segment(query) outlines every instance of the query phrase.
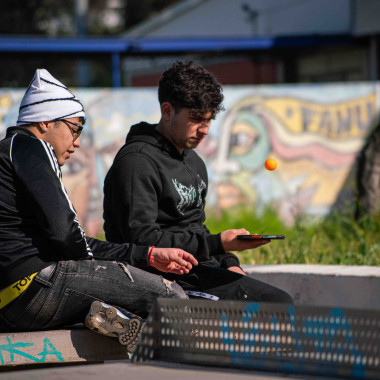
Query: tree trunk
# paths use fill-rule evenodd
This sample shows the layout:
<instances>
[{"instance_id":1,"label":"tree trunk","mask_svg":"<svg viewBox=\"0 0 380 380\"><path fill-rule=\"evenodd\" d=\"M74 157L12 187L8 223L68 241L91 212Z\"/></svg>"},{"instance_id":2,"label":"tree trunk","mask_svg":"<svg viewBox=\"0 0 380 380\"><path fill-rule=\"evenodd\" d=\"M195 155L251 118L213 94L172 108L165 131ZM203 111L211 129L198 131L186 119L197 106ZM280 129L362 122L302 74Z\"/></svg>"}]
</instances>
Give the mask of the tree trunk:
<instances>
[{"instance_id":1,"label":"tree trunk","mask_svg":"<svg viewBox=\"0 0 380 380\"><path fill-rule=\"evenodd\" d=\"M358 190L355 217L358 219L366 215L374 215L380 212L380 124L378 124L370 134L368 137L367 141L360 153L358 161L357 176L357 192Z\"/></svg>"}]
</instances>

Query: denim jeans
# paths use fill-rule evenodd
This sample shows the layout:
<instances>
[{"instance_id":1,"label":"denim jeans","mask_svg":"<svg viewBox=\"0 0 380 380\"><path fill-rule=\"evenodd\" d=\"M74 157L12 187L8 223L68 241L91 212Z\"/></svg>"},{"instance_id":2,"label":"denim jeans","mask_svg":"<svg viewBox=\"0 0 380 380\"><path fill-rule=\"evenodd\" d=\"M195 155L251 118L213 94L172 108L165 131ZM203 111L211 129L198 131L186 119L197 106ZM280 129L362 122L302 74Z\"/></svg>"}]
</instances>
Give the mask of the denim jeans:
<instances>
[{"instance_id":1,"label":"denim jeans","mask_svg":"<svg viewBox=\"0 0 380 380\"><path fill-rule=\"evenodd\" d=\"M171 280L175 280L184 290L189 290L205 292L217 296L221 300L235 300L259 302L284 303L292 304L294 299L286 292L262 281L227 270L202 263L196 267L187 275L179 276L165 273L165 277Z\"/></svg>"},{"instance_id":2,"label":"denim jeans","mask_svg":"<svg viewBox=\"0 0 380 380\"><path fill-rule=\"evenodd\" d=\"M24 293L0 310L0 326L2 331L28 331L61 327L78 323L83 323L93 301L99 300L128 311L141 317L146 318L157 297L182 298L188 298L178 283L170 283L160 276L149 273L121 262L96 260L84 260L82 261L62 261L58 262L55 272L48 281L41 278L38 273Z\"/></svg>"}]
</instances>

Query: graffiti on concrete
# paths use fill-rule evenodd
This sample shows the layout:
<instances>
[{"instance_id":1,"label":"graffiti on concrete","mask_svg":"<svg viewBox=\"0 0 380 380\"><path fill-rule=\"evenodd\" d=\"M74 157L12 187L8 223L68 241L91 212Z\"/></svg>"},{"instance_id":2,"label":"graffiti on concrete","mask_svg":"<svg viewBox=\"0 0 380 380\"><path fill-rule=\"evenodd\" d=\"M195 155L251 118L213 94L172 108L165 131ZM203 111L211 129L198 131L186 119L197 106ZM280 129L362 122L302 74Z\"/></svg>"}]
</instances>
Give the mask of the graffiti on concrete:
<instances>
[{"instance_id":1,"label":"graffiti on concrete","mask_svg":"<svg viewBox=\"0 0 380 380\"><path fill-rule=\"evenodd\" d=\"M291 224L296 216L300 214L324 215L330 210L343 186L361 148L376 115L376 97L374 91L362 96L356 96L344 101L337 101L332 97L325 103L306 100L297 93L297 97L290 93L286 96L271 95L265 96L245 96L227 110L214 145L217 149L212 160L208 160L217 206L227 209L242 203L254 203L259 211L269 204L279 211L281 218ZM278 166L275 171L269 172L264 168L264 161L270 157L276 159Z\"/></svg>"},{"instance_id":2,"label":"graffiti on concrete","mask_svg":"<svg viewBox=\"0 0 380 380\"><path fill-rule=\"evenodd\" d=\"M345 183L378 112L377 83L372 83L351 84L268 86L241 86L224 88L225 110L213 121L208 136L196 150L205 161L209 172L209 189L206 204L214 209L227 209L240 204L253 204L259 212L267 205L275 206L283 220L291 224L298 214L324 215L331 209ZM143 121L154 123L159 121L160 115L156 89L152 88L113 90L107 89L91 90L79 89L75 92L85 106L87 121L81 139L81 146L62 168L64 183L78 214L78 218L90 237L102 232L103 223L102 216L103 184L105 176L118 150L123 144L131 125ZM24 90L0 90L0 138L4 137L6 128L15 124ZM264 162L269 157L275 158L278 164L277 169L271 172L265 171Z\"/></svg>"},{"instance_id":3,"label":"graffiti on concrete","mask_svg":"<svg viewBox=\"0 0 380 380\"><path fill-rule=\"evenodd\" d=\"M303 319L295 313L294 306L289 306L288 313L273 313L270 321L258 317L260 313L260 303L249 303L243 311L241 325L245 327L240 334L234 334L232 327L237 325L235 320L229 321L226 314L222 313L221 331L223 344L227 347L232 363L236 365L258 367L264 368L268 367L268 360L274 360L278 358L277 368L289 371L308 372L315 366L315 370L320 374L338 374L341 365L350 365L351 376L355 378L365 378L366 363L369 362L367 355L362 353L354 338L359 335L351 327L349 322L350 318L339 308L333 308L324 317L313 315ZM329 364L324 368L320 366L320 361L324 361ZM291 347L288 354L286 347Z\"/></svg>"},{"instance_id":4,"label":"graffiti on concrete","mask_svg":"<svg viewBox=\"0 0 380 380\"><path fill-rule=\"evenodd\" d=\"M34 362L41 363L45 363L48 355L52 355L56 357L60 362L64 362L62 355L62 353L57 350L48 338L43 338L43 344L42 351L36 354L35 356L25 351L26 348L31 347L36 344L31 342L26 343L22 342L12 343L10 337L6 336L7 344L0 344L0 364L2 365L12 363L15 361L15 355L28 359ZM4 353L9 353L9 361L4 358Z\"/></svg>"}]
</instances>

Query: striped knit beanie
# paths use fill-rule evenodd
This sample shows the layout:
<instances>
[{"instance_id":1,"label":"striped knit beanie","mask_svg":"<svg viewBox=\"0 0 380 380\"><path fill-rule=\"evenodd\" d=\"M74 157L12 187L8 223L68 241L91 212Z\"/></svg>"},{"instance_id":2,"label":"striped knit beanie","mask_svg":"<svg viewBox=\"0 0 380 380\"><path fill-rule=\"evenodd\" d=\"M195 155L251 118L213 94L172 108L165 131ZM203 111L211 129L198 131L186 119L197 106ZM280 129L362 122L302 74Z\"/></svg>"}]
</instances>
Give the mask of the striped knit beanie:
<instances>
[{"instance_id":1,"label":"striped knit beanie","mask_svg":"<svg viewBox=\"0 0 380 380\"><path fill-rule=\"evenodd\" d=\"M37 69L33 79L26 91L20 105L19 113L17 123L18 126L29 124L36 122L51 121L64 118L85 117L84 109L82 105L75 95L68 90L68 88L56 79L45 69Z\"/></svg>"}]
</instances>

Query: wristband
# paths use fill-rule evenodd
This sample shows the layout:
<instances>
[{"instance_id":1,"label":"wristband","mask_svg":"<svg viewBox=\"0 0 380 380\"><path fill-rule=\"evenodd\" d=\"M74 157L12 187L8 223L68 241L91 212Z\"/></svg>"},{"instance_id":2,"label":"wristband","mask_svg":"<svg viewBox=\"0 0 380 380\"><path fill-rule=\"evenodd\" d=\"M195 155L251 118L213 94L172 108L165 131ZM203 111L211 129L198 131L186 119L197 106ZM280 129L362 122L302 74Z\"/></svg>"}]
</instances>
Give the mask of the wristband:
<instances>
[{"instance_id":1,"label":"wristband","mask_svg":"<svg viewBox=\"0 0 380 380\"><path fill-rule=\"evenodd\" d=\"M151 246L149 253L148 260L148 266L151 266L151 257L153 250L155 247L156 246Z\"/></svg>"}]
</instances>

